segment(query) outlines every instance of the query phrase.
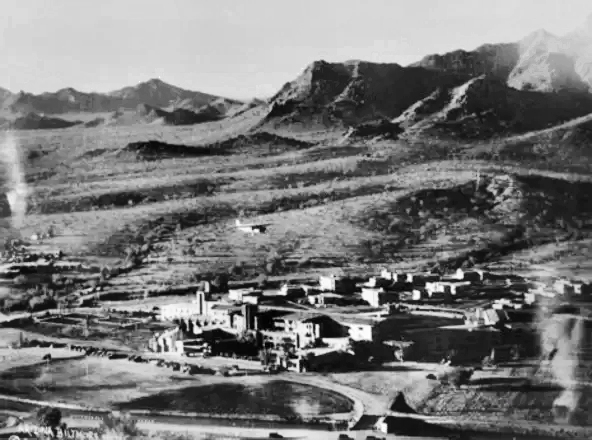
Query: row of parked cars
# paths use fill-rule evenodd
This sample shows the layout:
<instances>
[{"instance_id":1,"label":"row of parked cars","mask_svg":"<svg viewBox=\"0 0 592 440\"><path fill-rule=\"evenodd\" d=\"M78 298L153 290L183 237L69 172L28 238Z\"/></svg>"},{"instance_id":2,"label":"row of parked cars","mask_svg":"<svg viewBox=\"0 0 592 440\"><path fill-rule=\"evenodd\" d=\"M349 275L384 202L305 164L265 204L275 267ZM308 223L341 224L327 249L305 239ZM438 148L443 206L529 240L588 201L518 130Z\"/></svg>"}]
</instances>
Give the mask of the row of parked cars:
<instances>
[{"instance_id":1,"label":"row of parked cars","mask_svg":"<svg viewBox=\"0 0 592 440\"><path fill-rule=\"evenodd\" d=\"M161 359L151 359L140 355L102 349L94 347L89 347L74 345L67 347L72 350L85 353L88 356L106 357L109 359L126 359L131 362L138 363L149 363L158 367L169 368L173 371L178 371L182 373L195 374L215 374L232 375L237 373L239 369L237 365L231 368L222 370L222 371L191 364L172 361Z\"/></svg>"},{"instance_id":2,"label":"row of parked cars","mask_svg":"<svg viewBox=\"0 0 592 440\"><path fill-rule=\"evenodd\" d=\"M229 368L217 369L204 367L197 365L161 359L152 359L136 354L127 353L114 350L108 350L91 346L86 346L38 340L31 340L25 344L29 347L54 348L66 348L78 352L83 353L87 356L104 357L110 359L126 359L131 362L138 363L149 363L161 367L167 368L184 373L193 374L209 374L213 375L218 374L230 376L239 374L240 368L236 365Z\"/></svg>"},{"instance_id":3,"label":"row of parked cars","mask_svg":"<svg viewBox=\"0 0 592 440\"><path fill-rule=\"evenodd\" d=\"M121 352L107 350L94 347L73 345L67 346L71 350L79 352L83 352L86 356L105 357L109 359L124 359L130 357L126 354Z\"/></svg>"}]
</instances>

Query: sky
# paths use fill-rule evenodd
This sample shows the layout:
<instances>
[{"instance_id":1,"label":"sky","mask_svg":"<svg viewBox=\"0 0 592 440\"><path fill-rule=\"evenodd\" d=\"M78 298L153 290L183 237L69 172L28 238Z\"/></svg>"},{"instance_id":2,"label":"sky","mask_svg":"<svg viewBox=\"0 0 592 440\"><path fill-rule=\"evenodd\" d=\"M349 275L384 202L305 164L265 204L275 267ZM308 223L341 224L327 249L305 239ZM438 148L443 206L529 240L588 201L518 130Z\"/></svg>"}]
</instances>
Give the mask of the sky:
<instances>
[{"instance_id":1,"label":"sky","mask_svg":"<svg viewBox=\"0 0 592 440\"><path fill-rule=\"evenodd\" d=\"M284 83L293 80L310 62L321 59L335 63L352 59L408 65L431 53L441 53L458 49L472 50L482 44L517 41L534 31L543 28L560 36L581 25L592 11L591 0L221 0L1 0L0 51L5 60L0 66L0 86L15 92L22 91L40 93L70 87L87 92L107 92L154 78L185 88L237 99L262 98L272 96Z\"/></svg>"}]
</instances>

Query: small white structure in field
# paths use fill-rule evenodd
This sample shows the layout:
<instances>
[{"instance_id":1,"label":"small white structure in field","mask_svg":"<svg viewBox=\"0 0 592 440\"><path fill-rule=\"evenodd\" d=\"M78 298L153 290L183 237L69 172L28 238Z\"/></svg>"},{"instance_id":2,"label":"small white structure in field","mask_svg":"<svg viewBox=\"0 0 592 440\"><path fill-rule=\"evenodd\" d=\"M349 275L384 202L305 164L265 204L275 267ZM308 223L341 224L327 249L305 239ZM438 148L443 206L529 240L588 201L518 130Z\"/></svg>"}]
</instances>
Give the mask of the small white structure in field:
<instances>
[{"instance_id":1,"label":"small white structure in field","mask_svg":"<svg viewBox=\"0 0 592 440\"><path fill-rule=\"evenodd\" d=\"M33 241L38 241L40 238L39 234L35 233L36 234L32 234L30 238Z\"/></svg>"},{"instance_id":2,"label":"small white structure in field","mask_svg":"<svg viewBox=\"0 0 592 440\"><path fill-rule=\"evenodd\" d=\"M240 219L236 219L235 223L237 228L241 231L245 233L249 233L251 235L259 234L261 233L265 233L269 224L254 224L256 223L243 224Z\"/></svg>"}]
</instances>

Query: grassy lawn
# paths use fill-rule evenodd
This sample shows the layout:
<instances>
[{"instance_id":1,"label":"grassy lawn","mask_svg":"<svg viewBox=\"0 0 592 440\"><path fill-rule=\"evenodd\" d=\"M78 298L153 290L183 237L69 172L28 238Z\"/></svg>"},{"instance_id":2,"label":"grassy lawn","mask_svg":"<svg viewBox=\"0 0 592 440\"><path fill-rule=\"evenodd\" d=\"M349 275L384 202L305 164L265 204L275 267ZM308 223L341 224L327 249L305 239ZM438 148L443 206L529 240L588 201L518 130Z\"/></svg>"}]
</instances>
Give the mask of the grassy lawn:
<instances>
[{"instance_id":1,"label":"grassy lawn","mask_svg":"<svg viewBox=\"0 0 592 440\"><path fill-rule=\"evenodd\" d=\"M224 383L194 387L190 387L169 392L165 392L145 398L141 398L119 406L123 409L140 409L183 410L193 412L205 412L247 414L259 414L274 415L282 417L292 417L296 416L307 417L320 416L333 413L343 413L351 411L353 407L351 402L346 398L334 392L307 385L256 377L247 377L240 380L229 380Z\"/></svg>"},{"instance_id":2,"label":"grassy lawn","mask_svg":"<svg viewBox=\"0 0 592 440\"><path fill-rule=\"evenodd\" d=\"M119 402L124 402L177 386L201 384L199 376L190 376L152 365L131 363L126 360L112 360L92 357L68 360L54 359L50 364L33 364L33 356L2 371L3 393L39 400L60 401L103 407L109 407ZM38 353L45 353L48 349L36 349Z\"/></svg>"}]
</instances>

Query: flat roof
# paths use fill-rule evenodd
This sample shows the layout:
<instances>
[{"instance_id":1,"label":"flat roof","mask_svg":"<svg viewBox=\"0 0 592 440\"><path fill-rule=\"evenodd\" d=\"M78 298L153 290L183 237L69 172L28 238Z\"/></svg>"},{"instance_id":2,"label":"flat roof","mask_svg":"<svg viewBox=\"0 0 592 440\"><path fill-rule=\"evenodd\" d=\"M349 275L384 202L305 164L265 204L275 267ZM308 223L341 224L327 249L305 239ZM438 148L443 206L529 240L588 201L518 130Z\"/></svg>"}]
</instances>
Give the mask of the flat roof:
<instances>
[{"instance_id":1,"label":"flat roof","mask_svg":"<svg viewBox=\"0 0 592 440\"><path fill-rule=\"evenodd\" d=\"M345 307L340 307L333 310L334 313L342 313L346 314L350 313L353 314L362 313L383 312L384 308L380 307L366 306L347 306Z\"/></svg>"},{"instance_id":2,"label":"flat roof","mask_svg":"<svg viewBox=\"0 0 592 440\"><path fill-rule=\"evenodd\" d=\"M318 356L330 353L337 352L341 352L341 350L338 350L334 348L326 347L322 347L318 348L314 348L301 350L301 352L315 354L313 355Z\"/></svg>"},{"instance_id":3,"label":"flat roof","mask_svg":"<svg viewBox=\"0 0 592 440\"><path fill-rule=\"evenodd\" d=\"M295 312L281 317L282 319L292 321L306 321L319 318L328 317L327 315L318 313L311 312L307 312L301 311L303 312Z\"/></svg>"},{"instance_id":4,"label":"flat roof","mask_svg":"<svg viewBox=\"0 0 592 440\"><path fill-rule=\"evenodd\" d=\"M291 337L292 339L295 335L293 333L280 331L270 330L261 330L261 333L264 335L274 335L279 337L280 336Z\"/></svg>"},{"instance_id":5,"label":"flat roof","mask_svg":"<svg viewBox=\"0 0 592 440\"><path fill-rule=\"evenodd\" d=\"M240 310L240 306L236 306L231 304L218 304L220 303L212 305L212 309L225 310Z\"/></svg>"},{"instance_id":6,"label":"flat roof","mask_svg":"<svg viewBox=\"0 0 592 440\"><path fill-rule=\"evenodd\" d=\"M370 318L357 316L341 316L332 318L338 322L345 325L358 325L373 326L381 322Z\"/></svg>"},{"instance_id":7,"label":"flat roof","mask_svg":"<svg viewBox=\"0 0 592 440\"><path fill-rule=\"evenodd\" d=\"M472 332L492 332L496 333L500 331L492 327L484 326L460 325L449 325L447 326L429 327L406 329L402 329L407 333L417 333L424 332L428 331L433 332L440 330L452 330Z\"/></svg>"},{"instance_id":8,"label":"flat roof","mask_svg":"<svg viewBox=\"0 0 592 440\"><path fill-rule=\"evenodd\" d=\"M345 296L340 294L328 292L325 293L321 292L316 294L311 295L307 295L310 297L311 296L319 296L331 298L344 298Z\"/></svg>"},{"instance_id":9,"label":"flat roof","mask_svg":"<svg viewBox=\"0 0 592 440\"><path fill-rule=\"evenodd\" d=\"M183 307L187 308L188 307L193 308L197 308L199 304L192 302L186 302L184 303L179 303L167 304L159 306L161 311L162 311L163 308L178 308Z\"/></svg>"},{"instance_id":10,"label":"flat roof","mask_svg":"<svg viewBox=\"0 0 592 440\"><path fill-rule=\"evenodd\" d=\"M257 313L258 318L259 317L269 317L273 318L275 317L279 317L291 314L292 312L287 311L283 310L278 310L272 309L270 310L262 310Z\"/></svg>"}]
</instances>

